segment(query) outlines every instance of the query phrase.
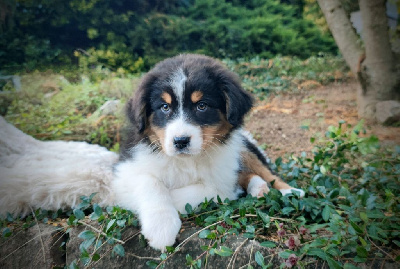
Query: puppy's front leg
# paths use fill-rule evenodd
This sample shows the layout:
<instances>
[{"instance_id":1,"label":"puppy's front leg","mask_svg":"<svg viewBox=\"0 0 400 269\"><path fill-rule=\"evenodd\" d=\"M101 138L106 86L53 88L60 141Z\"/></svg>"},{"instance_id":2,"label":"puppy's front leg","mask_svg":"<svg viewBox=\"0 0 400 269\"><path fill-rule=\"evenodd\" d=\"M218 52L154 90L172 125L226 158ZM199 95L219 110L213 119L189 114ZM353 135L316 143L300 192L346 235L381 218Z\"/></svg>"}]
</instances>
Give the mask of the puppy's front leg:
<instances>
[{"instance_id":1,"label":"puppy's front leg","mask_svg":"<svg viewBox=\"0 0 400 269\"><path fill-rule=\"evenodd\" d=\"M113 187L115 195L116 204L128 209L135 211L138 215L142 229L142 233L148 240L151 247L165 251L165 247L174 244L177 235L181 226L181 221L178 213L174 206L168 190L163 183L153 176L148 174L135 174L130 167L125 163L118 165L115 174L115 178L113 182Z\"/></svg>"}]
</instances>

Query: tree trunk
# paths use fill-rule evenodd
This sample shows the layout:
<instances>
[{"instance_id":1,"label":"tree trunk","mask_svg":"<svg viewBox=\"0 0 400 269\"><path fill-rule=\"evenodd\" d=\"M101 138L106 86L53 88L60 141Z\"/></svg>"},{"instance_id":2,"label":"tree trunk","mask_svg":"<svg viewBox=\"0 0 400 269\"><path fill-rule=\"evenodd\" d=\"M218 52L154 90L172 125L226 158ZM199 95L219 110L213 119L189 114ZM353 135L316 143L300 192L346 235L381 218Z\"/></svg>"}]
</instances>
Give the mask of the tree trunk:
<instances>
[{"instance_id":1,"label":"tree trunk","mask_svg":"<svg viewBox=\"0 0 400 269\"><path fill-rule=\"evenodd\" d=\"M16 6L16 2L14 1L0 1L0 35L8 30L12 30L12 29L14 25L14 14Z\"/></svg>"},{"instance_id":2,"label":"tree trunk","mask_svg":"<svg viewBox=\"0 0 400 269\"><path fill-rule=\"evenodd\" d=\"M329 28L347 64L350 68L353 73L356 74L358 69L358 63L361 56L364 52L358 40L359 39L351 23L348 15L342 6L340 0L318 0L318 3L326 19Z\"/></svg>"},{"instance_id":3,"label":"tree trunk","mask_svg":"<svg viewBox=\"0 0 400 269\"><path fill-rule=\"evenodd\" d=\"M393 100L399 100L399 76L395 61L395 57L391 47L387 21L385 0L359 0L363 26L363 35L366 57L359 74L359 78L361 85L358 95L358 109L359 115L365 118L374 118L376 103L380 101Z\"/></svg>"},{"instance_id":4,"label":"tree trunk","mask_svg":"<svg viewBox=\"0 0 400 269\"><path fill-rule=\"evenodd\" d=\"M358 76L360 84L360 88L358 91L358 111L359 117L370 119L375 119L376 108L376 104L381 101L390 100L399 100L400 96L400 81L399 66L396 66L395 56L392 51L390 43L387 18L386 15L386 0L360 0L359 2L363 24L363 35L365 50L365 55L361 46L357 35L352 25L348 16L342 6L340 0L318 0L318 3L325 16L327 23L338 46L345 60L352 72Z\"/></svg>"}]
</instances>

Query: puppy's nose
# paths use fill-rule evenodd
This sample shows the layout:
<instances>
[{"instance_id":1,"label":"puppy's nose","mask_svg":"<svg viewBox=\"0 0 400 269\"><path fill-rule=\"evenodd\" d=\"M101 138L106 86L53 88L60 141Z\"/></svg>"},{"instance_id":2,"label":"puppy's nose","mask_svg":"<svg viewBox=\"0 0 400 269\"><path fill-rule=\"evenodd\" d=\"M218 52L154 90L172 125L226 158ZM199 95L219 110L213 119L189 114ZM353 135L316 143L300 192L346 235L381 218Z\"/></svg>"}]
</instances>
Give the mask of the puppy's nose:
<instances>
[{"instance_id":1,"label":"puppy's nose","mask_svg":"<svg viewBox=\"0 0 400 269\"><path fill-rule=\"evenodd\" d=\"M183 149L187 147L189 145L190 141L190 137L188 136L182 136L178 137L174 137L174 146L178 149Z\"/></svg>"}]
</instances>

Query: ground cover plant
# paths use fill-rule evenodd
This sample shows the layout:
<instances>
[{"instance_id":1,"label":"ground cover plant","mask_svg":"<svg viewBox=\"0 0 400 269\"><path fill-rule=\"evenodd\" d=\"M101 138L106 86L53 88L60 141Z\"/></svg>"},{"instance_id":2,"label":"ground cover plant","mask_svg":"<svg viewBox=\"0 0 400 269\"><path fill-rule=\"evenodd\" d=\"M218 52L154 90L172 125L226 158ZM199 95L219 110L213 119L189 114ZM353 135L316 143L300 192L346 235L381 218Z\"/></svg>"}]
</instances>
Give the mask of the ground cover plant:
<instances>
[{"instance_id":1,"label":"ground cover plant","mask_svg":"<svg viewBox=\"0 0 400 269\"><path fill-rule=\"evenodd\" d=\"M398 264L400 260L400 207L400 147L383 148L377 138L366 133L362 121L353 127L342 121L328 128L322 137L309 137L315 146L314 151L290 156L286 159L278 158L270 165L278 174L293 186L306 190L306 197L301 199L295 195L283 197L274 189L260 200L248 195L234 201L206 200L196 208L186 207L188 214L181 215L184 226L196 226L196 232L167 252L143 261L150 268L162 268L182 251L190 240L200 237L208 243L198 246L202 254L185 253L187 268L203 268L213 256L220 256L232 265L241 249L227 246L226 241L232 234L244 236L243 243L256 240L273 252L267 256L258 251L252 254L244 268L275 268L274 260L278 258L281 268L314 268L324 264L332 268L355 268L378 261ZM116 150L118 146L117 131L121 118L117 115L96 118L93 122L92 117L100 106L107 100L119 99L124 100L130 95L131 83L137 83L139 77L110 71L100 67L73 79L65 74L63 79L53 73L22 74L23 91L7 97L2 96L6 119L27 133L41 139L76 139L100 144ZM124 232L130 227L139 225L135 215L125 209L117 207L102 208L92 202L93 194L87 194L78 207L66 212L49 212L38 209L22 221L10 215L0 221L2 236L6 239L18 231L39 223L56 223L61 233L71 234L77 228L86 228L77 236L82 240L79 249L80 255L65 267L70 268L95 268L97 263L106 256L123 256L129 253L126 243L133 237L124 238ZM260 97L267 98L269 94L280 94L305 90L316 83L325 84L336 80L344 81L350 77L340 58L325 56L304 60L279 57L270 60L256 59L249 62L226 60L227 65L238 73L244 81L244 86ZM278 88L276 80L287 81ZM261 80L265 84L257 88ZM58 244L63 247L62 239ZM142 237L140 241L145 245Z\"/></svg>"}]
</instances>

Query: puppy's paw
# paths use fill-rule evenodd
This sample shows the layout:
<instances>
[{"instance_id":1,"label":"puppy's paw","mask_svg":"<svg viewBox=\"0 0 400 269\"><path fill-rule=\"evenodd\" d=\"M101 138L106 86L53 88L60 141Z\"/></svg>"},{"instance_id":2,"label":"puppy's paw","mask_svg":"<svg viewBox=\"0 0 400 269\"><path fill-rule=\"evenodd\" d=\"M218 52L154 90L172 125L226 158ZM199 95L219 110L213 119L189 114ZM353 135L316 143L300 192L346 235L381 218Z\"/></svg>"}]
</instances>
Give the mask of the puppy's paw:
<instances>
[{"instance_id":1,"label":"puppy's paw","mask_svg":"<svg viewBox=\"0 0 400 269\"><path fill-rule=\"evenodd\" d=\"M155 210L142 214L141 221L142 233L148 241L150 246L163 252L166 250L166 246L172 246L174 243L179 232L181 225L181 221L177 212L174 208L169 208L171 209Z\"/></svg>"},{"instance_id":2,"label":"puppy's paw","mask_svg":"<svg viewBox=\"0 0 400 269\"><path fill-rule=\"evenodd\" d=\"M303 190L295 188L291 188L289 189L280 189L280 193L281 192L283 196L293 193L297 194L300 198L304 197L305 196L305 192Z\"/></svg>"},{"instance_id":3,"label":"puppy's paw","mask_svg":"<svg viewBox=\"0 0 400 269\"><path fill-rule=\"evenodd\" d=\"M247 193L251 194L253 196L258 198L263 197L264 193L266 194L270 191L266 182L260 177L255 175L251 178L247 188Z\"/></svg>"}]
</instances>

